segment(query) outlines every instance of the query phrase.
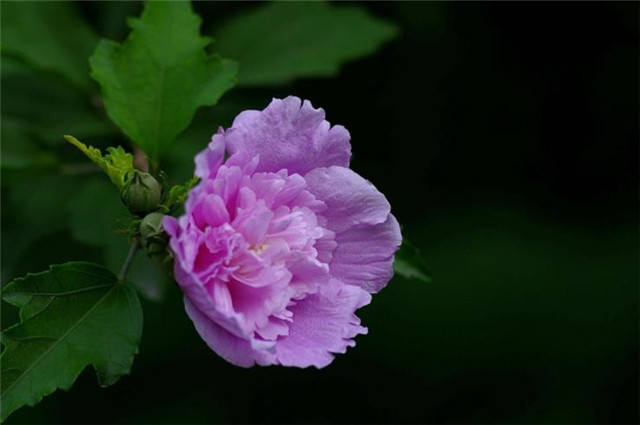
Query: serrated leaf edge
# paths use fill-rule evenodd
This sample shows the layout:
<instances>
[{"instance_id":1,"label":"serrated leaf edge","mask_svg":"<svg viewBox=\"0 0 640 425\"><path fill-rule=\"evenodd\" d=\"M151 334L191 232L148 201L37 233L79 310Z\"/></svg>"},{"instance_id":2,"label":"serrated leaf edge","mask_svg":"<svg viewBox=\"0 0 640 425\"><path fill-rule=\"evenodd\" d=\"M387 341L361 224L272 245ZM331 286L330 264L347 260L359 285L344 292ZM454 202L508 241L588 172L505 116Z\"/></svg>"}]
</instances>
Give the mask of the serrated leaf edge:
<instances>
[{"instance_id":1,"label":"serrated leaf edge","mask_svg":"<svg viewBox=\"0 0 640 425\"><path fill-rule=\"evenodd\" d=\"M30 371L46 357L51 350L70 334L107 298L112 294L114 290L124 290L123 285L117 280L116 276L110 273L114 279L113 287L104 296L100 298L88 312L84 314L80 320L60 338L52 338L57 340L36 362L27 369L23 371L16 368L1 369L3 373L9 370L15 370L23 372L19 378L15 381L7 388L2 387L0 395L0 407L1 401L12 388ZM38 397L30 400L25 404L29 406L33 406L37 404L45 397L60 389L67 391L71 388L80 374L86 367L86 366L71 378L69 386L57 385L50 391L46 391ZM24 277L18 278L9 283L2 291L2 297L4 300L4 293L9 287L14 286L17 282L26 280L28 278L51 272L62 266L58 265L51 265L48 270L35 273L28 273ZM100 386L105 387L115 383L121 377L130 374L130 372L121 374L109 384L104 384L96 363L89 363L97 373ZM0 421L4 422L11 413L24 405L24 404L7 411L0 408ZM4 345L6 340L5 332L21 324L21 322L11 326L3 331L0 338ZM93 265L92 263L86 262L69 262L64 265ZM136 341L135 348L131 357L133 358L139 352L138 341ZM127 307L130 312L130 295L126 293L127 297ZM0 365L6 351L6 350L0 356ZM93 290L110 285L92 287Z\"/></svg>"}]
</instances>

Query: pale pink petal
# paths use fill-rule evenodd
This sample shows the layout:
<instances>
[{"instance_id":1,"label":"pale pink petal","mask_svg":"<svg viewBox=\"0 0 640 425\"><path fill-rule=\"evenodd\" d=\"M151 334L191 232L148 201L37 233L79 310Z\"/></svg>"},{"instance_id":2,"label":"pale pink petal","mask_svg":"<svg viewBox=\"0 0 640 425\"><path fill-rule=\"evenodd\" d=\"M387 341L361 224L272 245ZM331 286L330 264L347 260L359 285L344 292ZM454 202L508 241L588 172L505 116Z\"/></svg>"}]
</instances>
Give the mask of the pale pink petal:
<instances>
[{"instance_id":1,"label":"pale pink petal","mask_svg":"<svg viewBox=\"0 0 640 425\"><path fill-rule=\"evenodd\" d=\"M315 168L336 165L348 167L351 151L349 132L342 126L331 126L325 119L325 112L321 109L316 109L307 101L302 102L299 98L291 96L283 100L274 99L264 111L244 111L235 119L231 128L223 134L230 154L246 152L252 155L259 155L260 161L256 171L267 171L276 172L285 169L290 175L296 173L303 175Z\"/></svg>"},{"instance_id":2,"label":"pale pink petal","mask_svg":"<svg viewBox=\"0 0 640 425\"><path fill-rule=\"evenodd\" d=\"M344 284L336 280L332 280L329 284L320 287L319 292L309 296L298 302L288 309L293 313L292 321L289 325L289 333L287 337L279 340L276 346L276 354L277 362L286 366L306 367L313 366L319 368L324 367L331 363L336 353L344 353L348 347L356 345L352 338L359 334L367 334L367 329L361 326L359 318L355 314L355 310L370 303L371 295L358 287Z\"/></svg>"},{"instance_id":3,"label":"pale pink petal","mask_svg":"<svg viewBox=\"0 0 640 425\"><path fill-rule=\"evenodd\" d=\"M318 168L305 175L308 189L314 196L326 204L326 210L322 212L322 216L327 220L327 228L337 233L341 232L353 226L364 224L372 225L385 222L390 212L390 206L383 194L378 191L372 183L366 180L348 168L334 166L325 168Z\"/></svg>"},{"instance_id":4,"label":"pale pink petal","mask_svg":"<svg viewBox=\"0 0 640 425\"><path fill-rule=\"evenodd\" d=\"M375 293L381 290L393 276L393 268L394 254L397 250L402 240L398 222L393 215L389 215L386 221L380 224L355 226L343 232L336 235L336 248L333 252L330 264L330 274L348 284L358 286L370 293Z\"/></svg>"}]
</instances>

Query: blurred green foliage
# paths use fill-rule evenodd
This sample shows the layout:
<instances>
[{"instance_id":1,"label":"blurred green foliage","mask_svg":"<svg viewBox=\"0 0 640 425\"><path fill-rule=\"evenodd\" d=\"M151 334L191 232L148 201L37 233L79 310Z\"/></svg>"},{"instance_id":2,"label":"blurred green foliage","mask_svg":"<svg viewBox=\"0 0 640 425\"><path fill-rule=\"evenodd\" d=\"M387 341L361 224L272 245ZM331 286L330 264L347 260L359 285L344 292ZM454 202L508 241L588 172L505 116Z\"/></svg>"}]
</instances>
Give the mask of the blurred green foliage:
<instances>
[{"instance_id":1,"label":"blurred green foliage","mask_svg":"<svg viewBox=\"0 0 640 425\"><path fill-rule=\"evenodd\" d=\"M592 423L638 423L638 414L638 82L638 3L599 3L575 5L405 2L344 5L195 2L192 7L203 19L204 32L218 37L212 48L239 62L241 88L226 94L215 108L199 108L191 125L168 147L162 164L173 184L191 177L194 154L203 148L219 125L228 126L239 111L264 107L270 98L296 94L326 109L329 121L345 125L352 134L354 168L387 195L399 220L433 272L433 283L407 282L397 276L360 314L370 333L357 339L358 345L323 371L276 368L237 369L208 350L185 315L179 289L159 277L151 264L140 254L130 277L142 294L146 325L132 374L110 389L98 389L91 371L82 372L74 389L48 396L35 408L16 411L6 423ZM117 271L126 256L127 237L117 233L127 214L110 182L60 137L69 133L99 148L131 144L108 120L98 95L98 86L88 80L88 60L98 36L123 42L129 32L124 19L141 15L141 2L41 3L2 2L2 282L70 260L95 261ZM379 54L356 62L335 47L320 57L339 9L354 7L398 27L383 25L381 42L398 33ZM238 30L240 16L260 17L260 32L245 33L239 42L271 30L288 44L270 49L279 66L261 73L264 56L247 47L244 59L231 53L234 41L224 36ZM362 26L354 26L334 39L346 48ZM3 327L18 321L16 309L2 306ZM75 28L86 35L74 45L64 45ZM74 62L87 67L83 77L68 71ZM74 25L43 25L62 16ZM243 77L242 59L257 64ZM300 15L288 16L274 11L298 8ZM297 79L333 75L338 68L342 73L333 79ZM294 33L310 38L320 32L326 37L294 40ZM68 55L64 61L50 61L54 54ZM292 31L307 24L316 31ZM269 85L250 88L253 79ZM57 40L66 48L46 47ZM26 31L20 38L5 31ZM290 60L293 50L301 59Z\"/></svg>"},{"instance_id":2,"label":"blurred green foliage","mask_svg":"<svg viewBox=\"0 0 640 425\"><path fill-rule=\"evenodd\" d=\"M336 75L342 63L374 52L382 44L397 36L397 27L385 21L371 18L362 8L350 6L336 6L323 2L273 2L256 7L254 11L237 15L215 32L216 48L225 56L238 61L241 65L239 73L239 84L243 86L260 86L287 83L302 77L323 77Z\"/></svg>"},{"instance_id":3,"label":"blurred green foliage","mask_svg":"<svg viewBox=\"0 0 640 425\"><path fill-rule=\"evenodd\" d=\"M97 37L95 33L83 19L78 10L72 3L66 2L58 4L51 2L5 2L3 9L3 15L11 18L3 19L2 36L2 53L18 57L36 68L57 73L82 88L87 88L91 86L86 59L92 52L97 42Z\"/></svg>"}]
</instances>

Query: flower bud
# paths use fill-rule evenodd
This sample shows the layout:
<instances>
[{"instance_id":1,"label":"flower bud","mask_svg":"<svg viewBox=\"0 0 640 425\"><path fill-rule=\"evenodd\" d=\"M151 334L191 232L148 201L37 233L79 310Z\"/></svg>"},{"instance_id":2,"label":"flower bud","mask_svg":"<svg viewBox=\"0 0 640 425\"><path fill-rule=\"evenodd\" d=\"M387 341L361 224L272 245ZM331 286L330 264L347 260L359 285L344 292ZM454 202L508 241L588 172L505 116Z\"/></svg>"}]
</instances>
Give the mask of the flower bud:
<instances>
[{"instance_id":1,"label":"flower bud","mask_svg":"<svg viewBox=\"0 0 640 425\"><path fill-rule=\"evenodd\" d=\"M153 211L158 207L162 199L162 187L152 175L136 170L130 173L121 193L122 200L132 213L141 216Z\"/></svg>"},{"instance_id":2,"label":"flower bud","mask_svg":"<svg viewBox=\"0 0 640 425\"><path fill-rule=\"evenodd\" d=\"M144 217L140 225L140 234L143 240L147 240L163 236L164 230L162 224L165 215L159 212L153 212Z\"/></svg>"},{"instance_id":3,"label":"flower bud","mask_svg":"<svg viewBox=\"0 0 640 425\"><path fill-rule=\"evenodd\" d=\"M164 272L169 276L172 276L173 264L173 257L170 251L167 250L168 236L165 232L162 223L165 215L158 212L153 212L144 217L140 224L139 230L141 238L141 243L150 259Z\"/></svg>"}]
</instances>

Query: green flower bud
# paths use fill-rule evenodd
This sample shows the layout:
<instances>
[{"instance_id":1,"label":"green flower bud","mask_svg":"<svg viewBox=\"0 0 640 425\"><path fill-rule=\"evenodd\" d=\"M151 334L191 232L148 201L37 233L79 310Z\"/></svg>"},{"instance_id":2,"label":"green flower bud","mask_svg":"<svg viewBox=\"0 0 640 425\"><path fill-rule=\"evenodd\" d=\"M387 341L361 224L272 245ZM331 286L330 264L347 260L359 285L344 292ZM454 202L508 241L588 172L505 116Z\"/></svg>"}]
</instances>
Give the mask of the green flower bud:
<instances>
[{"instance_id":1,"label":"green flower bud","mask_svg":"<svg viewBox=\"0 0 640 425\"><path fill-rule=\"evenodd\" d=\"M129 209L133 213L140 216L144 215L157 209L162 199L162 187L154 177L147 173L134 170L129 175L121 193L121 198L124 203Z\"/></svg>"},{"instance_id":2,"label":"green flower bud","mask_svg":"<svg viewBox=\"0 0 640 425\"><path fill-rule=\"evenodd\" d=\"M156 238L163 238L164 234L164 230L162 224L165 215L159 212L153 212L144 217L140 225L140 234L143 240L148 240Z\"/></svg>"},{"instance_id":3,"label":"green flower bud","mask_svg":"<svg viewBox=\"0 0 640 425\"><path fill-rule=\"evenodd\" d=\"M168 243L168 237L164 230L162 223L165 215L159 212L153 212L144 217L140 224L139 230L141 238L141 243L151 261L166 274L172 277L173 261L173 256L167 247Z\"/></svg>"}]
</instances>

